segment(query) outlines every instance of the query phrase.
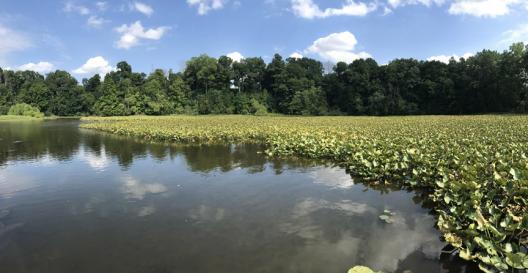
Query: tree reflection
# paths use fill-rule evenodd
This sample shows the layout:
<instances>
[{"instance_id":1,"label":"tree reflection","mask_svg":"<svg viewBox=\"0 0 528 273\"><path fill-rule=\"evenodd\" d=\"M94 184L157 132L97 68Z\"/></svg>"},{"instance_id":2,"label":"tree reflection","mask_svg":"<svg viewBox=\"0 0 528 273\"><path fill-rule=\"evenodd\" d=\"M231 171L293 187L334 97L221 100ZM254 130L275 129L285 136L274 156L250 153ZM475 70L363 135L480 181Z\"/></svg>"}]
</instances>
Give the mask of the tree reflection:
<instances>
[{"instance_id":1,"label":"tree reflection","mask_svg":"<svg viewBox=\"0 0 528 273\"><path fill-rule=\"evenodd\" d=\"M79 144L79 132L77 129L77 121L68 120L64 120L59 122L28 121L24 122L4 122L0 123L0 165L4 165L10 160L37 160L41 159L45 156L49 156L56 160L65 161L70 160L77 151Z\"/></svg>"}]
</instances>

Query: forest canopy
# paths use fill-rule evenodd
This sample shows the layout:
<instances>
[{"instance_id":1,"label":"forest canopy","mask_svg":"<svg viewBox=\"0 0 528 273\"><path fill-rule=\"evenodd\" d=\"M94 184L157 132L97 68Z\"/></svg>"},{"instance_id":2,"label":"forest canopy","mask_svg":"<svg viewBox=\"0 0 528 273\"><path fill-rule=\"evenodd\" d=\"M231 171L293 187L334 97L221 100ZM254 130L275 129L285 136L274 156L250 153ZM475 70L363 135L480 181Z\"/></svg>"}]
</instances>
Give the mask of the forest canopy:
<instances>
[{"instance_id":1,"label":"forest canopy","mask_svg":"<svg viewBox=\"0 0 528 273\"><path fill-rule=\"evenodd\" d=\"M338 62L331 71L325 71L320 61L308 58L283 58L277 53L268 64L260 57L246 58L237 63L225 55L217 58L203 55L191 58L182 72L165 71L158 68L149 74L134 72L127 62L118 62L116 70L103 76L96 75L79 83L69 72L60 70L44 75L31 71L0 70L0 114L6 114L11 106L21 103L28 104L49 115L69 116L74 115L97 115L106 116L123 115L214 114L259 114L274 113L298 115L397 115L507 113L528 113L528 46L517 42L503 52L484 50L468 58L452 59L447 63L409 59L396 59L385 65L380 65L373 59L359 59L350 63Z\"/></svg>"}]
</instances>

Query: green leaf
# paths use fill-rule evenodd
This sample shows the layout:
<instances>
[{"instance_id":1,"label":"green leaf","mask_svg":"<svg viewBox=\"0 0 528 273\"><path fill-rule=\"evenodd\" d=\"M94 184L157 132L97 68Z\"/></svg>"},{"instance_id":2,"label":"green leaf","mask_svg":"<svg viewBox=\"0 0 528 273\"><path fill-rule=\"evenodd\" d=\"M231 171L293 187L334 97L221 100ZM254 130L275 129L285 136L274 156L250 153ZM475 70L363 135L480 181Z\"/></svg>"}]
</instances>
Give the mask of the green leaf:
<instances>
[{"instance_id":1,"label":"green leaf","mask_svg":"<svg viewBox=\"0 0 528 273\"><path fill-rule=\"evenodd\" d=\"M522 253L518 252L520 253L506 253L506 258L505 260L508 265L514 268L519 269L525 269L525 265L528 260L528 258L526 254Z\"/></svg>"},{"instance_id":2,"label":"green leaf","mask_svg":"<svg viewBox=\"0 0 528 273\"><path fill-rule=\"evenodd\" d=\"M376 273L373 270L367 267L363 266L355 266L347 271L349 272L347 273Z\"/></svg>"},{"instance_id":3,"label":"green leaf","mask_svg":"<svg viewBox=\"0 0 528 273\"><path fill-rule=\"evenodd\" d=\"M513 180L519 180L517 172L514 168L511 168L509 173L513 176Z\"/></svg>"}]
</instances>

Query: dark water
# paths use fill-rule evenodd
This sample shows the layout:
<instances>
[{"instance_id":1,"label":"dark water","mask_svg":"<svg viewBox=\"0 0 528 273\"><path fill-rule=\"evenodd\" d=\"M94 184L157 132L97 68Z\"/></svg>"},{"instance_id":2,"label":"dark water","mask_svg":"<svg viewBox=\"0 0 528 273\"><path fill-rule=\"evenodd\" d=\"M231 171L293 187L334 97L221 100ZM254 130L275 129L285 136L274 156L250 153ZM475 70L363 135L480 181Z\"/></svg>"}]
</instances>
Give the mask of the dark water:
<instances>
[{"instance_id":1,"label":"dark water","mask_svg":"<svg viewBox=\"0 0 528 273\"><path fill-rule=\"evenodd\" d=\"M363 264L387 272L475 272L475 268L439 254L443 246L433 218L414 193L384 189L371 189L357 183L340 168L299 161L277 160L270 161L260 154L260 146L181 146L144 143L130 139L79 129L77 120L60 120L43 122L0 123L0 271L8 273L27 272L89 273L180 272L227 272L231 273L270 272L329 273L345 272L353 264ZM392 224L383 223L378 217L386 208L395 213Z\"/></svg>"}]
</instances>

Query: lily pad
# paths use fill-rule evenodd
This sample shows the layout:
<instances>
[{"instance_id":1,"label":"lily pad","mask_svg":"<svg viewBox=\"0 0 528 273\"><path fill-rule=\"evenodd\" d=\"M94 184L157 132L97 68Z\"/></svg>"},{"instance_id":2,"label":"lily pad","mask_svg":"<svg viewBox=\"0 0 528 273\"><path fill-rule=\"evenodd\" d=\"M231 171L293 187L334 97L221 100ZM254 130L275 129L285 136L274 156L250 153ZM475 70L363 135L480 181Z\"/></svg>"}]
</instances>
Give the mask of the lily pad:
<instances>
[{"instance_id":1,"label":"lily pad","mask_svg":"<svg viewBox=\"0 0 528 273\"><path fill-rule=\"evenodd\" d=\"M376 273L373 270L367 267L363 266L355 266L347 271L349 272L347 273Z\"/></svg>"},{"instance_id":2,"label":"lily pad","mask_svg":"<svg viewBox=\"0 0 528 273\"><path fill-rule=\"evenodd\" d=\"M379 219L385 222L386 223L390 223L388 224L394 223L394 220L392 218L393 215L395 215L395 213L390 211L391 210L385 209L383 213L384 214L379 215Z\"/></svg>"}]
</instances>

